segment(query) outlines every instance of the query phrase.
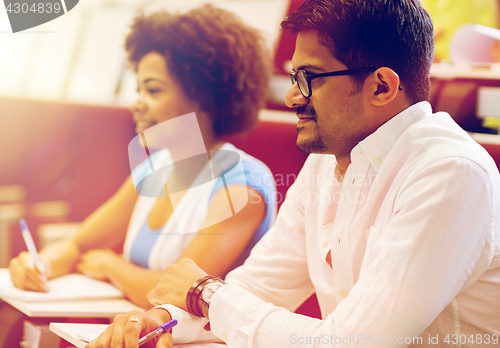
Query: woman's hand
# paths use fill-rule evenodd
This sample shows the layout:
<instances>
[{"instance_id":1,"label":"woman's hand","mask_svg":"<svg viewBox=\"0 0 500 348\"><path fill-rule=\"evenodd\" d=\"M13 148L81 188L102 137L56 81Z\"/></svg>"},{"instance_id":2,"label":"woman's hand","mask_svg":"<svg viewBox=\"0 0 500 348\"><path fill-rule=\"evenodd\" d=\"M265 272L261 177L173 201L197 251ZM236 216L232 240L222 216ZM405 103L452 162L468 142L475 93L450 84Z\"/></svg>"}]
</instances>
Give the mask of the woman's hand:
<instances>
[{"instance_id":1,"label":"woman's hand","mask_svg":"<svg viewBox=\"0 0 500 348\"><path fill-rule=\"evenodd\" d=\"M80 260L76 266L78 272L98 280L106 281L110 278L109 274L108 269L112 269L116 265L122 260L121 256L120 256L113 251L109 249L95 249L87 252L80 257Z\"/></svg>"},{"instance_id":2,"label":"woman's hand","mask_svg":"<svg viewBox=\"0 0 500 348\"><path fill-rule=\"evenodd\" d=\"M12 282L14 286L20 289L25 290L41 292L48 292L49 290L47 283L47 278L49 270L49 265L44 261L39 261L43 264L34 266L33 267L29 252L22 252L15 258L10 261L9 270Z\"/></svg>"},{"instance_id":3,"label":"woman's hand","mask_svg":"<svg viewBox=\"0 0 500 348\"><path fill-rule=\"evenodd\" d=\"M138 342L139 338L154 330L161 325L171 320L169 313L161 309L153 309L146 312L138 310L134 310L126 314L121 314L116 316L113 322L98 338L86 345L86 348L101 348L108 347L119 348L123 347L134 348L138 347ZM172 337L170 333L164 333L140 347L145 347L168 348L172 347L173 341Z\"/></svg>"},{"instance_id":4,"label":"woman's hand","mask_svg":"<svg viewBox=\"0 0 500 348\"><path fill-rule=\"evenodd\" d=\"M189 259L181 259L175 264L167 266L166 271L158 283L157 287L148 294L148 301L155 306L163 304L171 304L187 311L186 300L187 294L191 286L199 279L207 275L204 271L195 264L195 262Z\"/></svg>"}]
</instances>

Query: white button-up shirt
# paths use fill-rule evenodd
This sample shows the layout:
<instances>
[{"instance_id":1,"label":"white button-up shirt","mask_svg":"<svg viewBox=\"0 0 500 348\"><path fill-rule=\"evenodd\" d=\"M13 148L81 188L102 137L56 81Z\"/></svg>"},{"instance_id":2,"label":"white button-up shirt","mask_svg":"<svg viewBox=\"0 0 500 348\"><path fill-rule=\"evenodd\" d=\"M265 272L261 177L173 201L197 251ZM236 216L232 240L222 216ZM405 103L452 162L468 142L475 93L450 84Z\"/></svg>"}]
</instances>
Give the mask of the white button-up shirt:
<instances>
[{"instance_id":1,"label":"white button-up shirt","mask_svg":"<svg viewBox=\"0 0 500 348\"><path fill-rule=\"evenodd\" d=\"M356 146L351 153L351 162L342 180L336 177L336 159L330 155L310 155L280 210L276 223L255 248L246 263L228 275L228 284L215 292L209 314L213 333L233 347L378 347L383 344L399 347L413 346L424 347L492 347L500 345L500 228L499 223L500 177L495 163L482 147L474 142L446 113L433 114L428 103L422 102L412 106L390 120ZM317 294L323 321L292 313L313 291ZM206 338L201 329L197 330L183 318L180 326L174 330L174 339L181 342ZM169 307L175 317L183 317L187 314Z\"/></svg>"}]
</instances>

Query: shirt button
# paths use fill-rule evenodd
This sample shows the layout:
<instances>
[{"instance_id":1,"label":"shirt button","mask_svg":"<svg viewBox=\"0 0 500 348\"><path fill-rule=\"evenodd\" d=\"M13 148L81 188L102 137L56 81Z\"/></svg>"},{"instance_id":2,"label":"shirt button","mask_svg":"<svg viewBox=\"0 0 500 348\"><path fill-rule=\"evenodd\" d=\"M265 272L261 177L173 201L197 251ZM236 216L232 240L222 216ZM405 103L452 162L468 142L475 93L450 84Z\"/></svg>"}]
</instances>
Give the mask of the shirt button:
<instances>
[{"instance_id":1,"label":"shirt button","mask_svg":"<svg viewBox=\"0 0 500 348\"><path fill-rule=\"evenodd\" d=\"M329 244L328 240L324 239L325 240L322 240L320 244L321 244L322 247L327 247Z\"/></svg>"},{"instance_id":2,"label":"shirt button","mask_svg":"<svg viewBox=\"0 0 500 348\"><path fill-rule=\"evenodd\" d=\"M376 164L381 164L382 163L382 159L380 157L376 157L374 160Z\"/></svg>"},{"instance_id":3,"label":"shirt button","mask_svg":"<svg viewBox=\"0 0 500 348\"><path fill-rule=\"evenodd\" d=\"M345 289L343 289L339 291L339 295L342 297L346 297L348 293L347 292Z\"/></svg>"}]
</instances>

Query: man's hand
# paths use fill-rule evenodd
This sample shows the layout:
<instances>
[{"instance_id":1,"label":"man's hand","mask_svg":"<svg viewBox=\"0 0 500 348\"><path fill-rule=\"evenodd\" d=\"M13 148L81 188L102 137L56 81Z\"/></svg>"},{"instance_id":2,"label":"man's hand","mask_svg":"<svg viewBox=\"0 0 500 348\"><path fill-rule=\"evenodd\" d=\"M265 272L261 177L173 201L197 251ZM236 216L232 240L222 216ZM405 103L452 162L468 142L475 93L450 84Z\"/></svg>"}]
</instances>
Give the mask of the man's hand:
<instances>
[{"instance_id":1,"label":"man's hand","mask_svg":"<svg viewBox=\"0 0 500 348\"><path fill-rule=\"evenodd\" d=\"M166 310L159 309L153 309L146 312L138 310L134 310L126 314L121 314L116 316L113 322L98 338L86 345L86 348L102 348L107 347L120 348L125 347L130 348L134 348L138 347L138 342L139 338L154 330L161 325L172 319ZM170 348L173 344L173 340L170 333L164 333L140 347Z\"/></svg>"},{"instance_id":2,"label":"man's hand","mask_svg":"<svg viewBox=\"0 0 500 348\"><path fill-rule=\"evenodd\" d=\"M207 273L200 268L191 259L181 259L175 264L167 266L165 273L160 280L156 288L151 291L148 295L148 300L155 306L163 304L171 304L187 311L186 301L186 297L190 287L199 279L207 275Z\"/></svg>"},{"instance_id":3,"label":"man's hand","mask_svg":"<svg viewBox=\"0 0 500 348\"><path fill-rule=\"evenodd\" d=\"M47 283L47 274L49 267L43 260L44 265L37 265L33 267L29 252L21 252L18 256L10 261L9 267L12 283L19 289L32 291L45 292L49 291Z\"/></svg>"},{"instance_id":4,"label":"man's hand","mask_svg":"<svg viewBox=\"0 0 500 348\"><path fill-rule=\"evenodd\" d=\"M113 267L117 262L121 261L121 256L118 255L113 251L109 249L94 249L96 250L91 250L82 255L79 262L76 267L79 272L95 279L105 281L109 279L107 269Z\"/></svg>"}]
</instances>

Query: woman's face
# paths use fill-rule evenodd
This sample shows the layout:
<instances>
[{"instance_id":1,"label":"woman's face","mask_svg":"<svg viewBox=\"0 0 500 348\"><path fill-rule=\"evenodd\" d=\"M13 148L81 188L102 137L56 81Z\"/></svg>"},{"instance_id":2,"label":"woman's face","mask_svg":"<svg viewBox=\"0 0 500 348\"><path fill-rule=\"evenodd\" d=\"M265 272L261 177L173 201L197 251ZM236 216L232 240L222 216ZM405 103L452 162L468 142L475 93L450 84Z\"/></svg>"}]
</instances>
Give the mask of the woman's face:
<instances>
[{"instance_id":1,"label":"woman's face","mask_svg":"<svg viewBox=\"0 0 500 348\"><path fill-rule=\"evenodd\" d=\"M136 133L140 133L149 128L159 123L179 116L198 111L198 105L186 96L180 84L175 81L167 68L166 62L163 56L156 52L150 52L143 57L139 62L137 68L138 100L131 107L134 121L136 124Z\"/></svg>"}]
</instances>

